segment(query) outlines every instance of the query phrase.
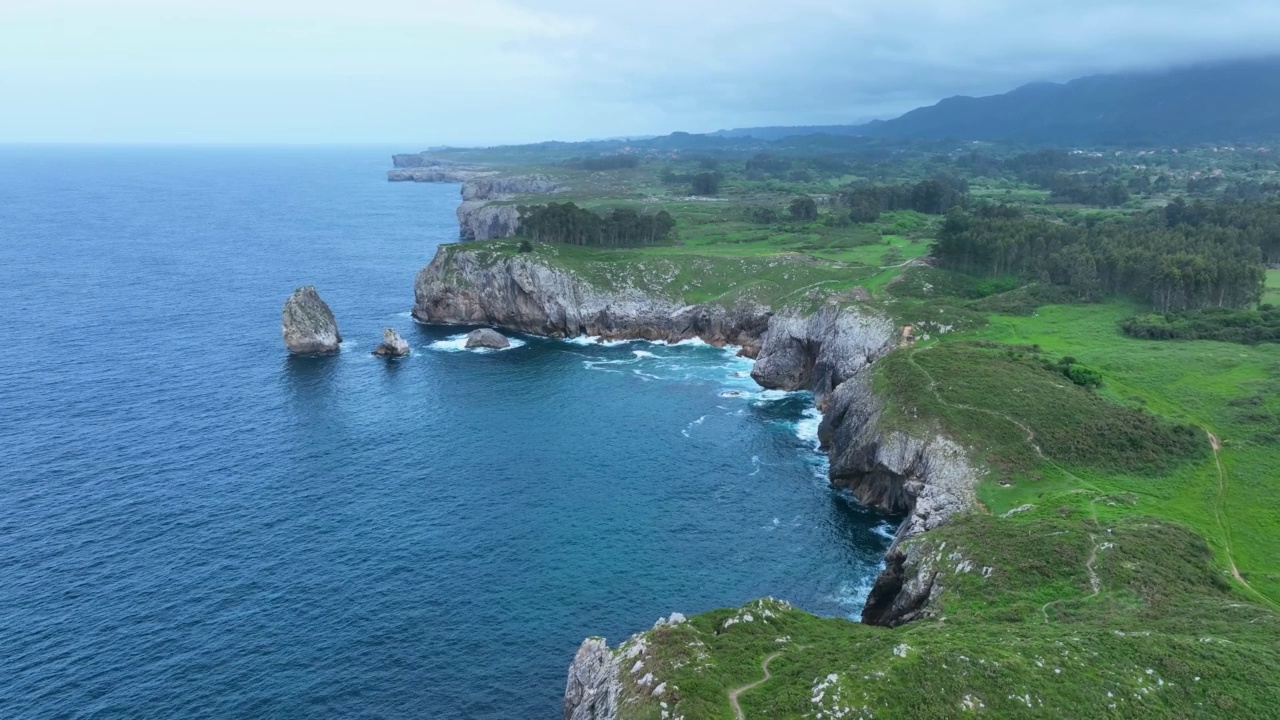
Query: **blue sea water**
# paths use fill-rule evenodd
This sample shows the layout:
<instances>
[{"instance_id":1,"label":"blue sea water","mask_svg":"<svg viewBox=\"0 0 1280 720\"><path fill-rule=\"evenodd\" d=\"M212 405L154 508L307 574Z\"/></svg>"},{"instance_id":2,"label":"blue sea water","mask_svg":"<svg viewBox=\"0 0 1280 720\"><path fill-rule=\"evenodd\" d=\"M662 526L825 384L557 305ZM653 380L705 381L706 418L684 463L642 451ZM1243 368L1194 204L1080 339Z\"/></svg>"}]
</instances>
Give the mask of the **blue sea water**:
<instances>
[{"instance_id":1,"label":"blue sea water","mask_svg":"<svg viewBox=\"0 0 1280 720\"><path fill-rule=\"evenodd\" d=\"M673 611L696 612L774 594L819 614L856 616L888 541L892 523L828 489L814 441L816 415L803 394L763 392L747 378L750 362L704 345L596 344L527 338L509 351L461 351L456 330L419 327L409 318L414 273L456 235L457 186L386 183L387 153L376 149L18 148L0 148L0 701L1 718L556 718L568 663L582 637L601 633L615 642ZM346 342L336 357L289 358L278 334L281 304L295 286L313 282L335 311ZM413 356L391 364L368 354L386 326L396 327L413 347Z\"/></svg>"}]
</instances>

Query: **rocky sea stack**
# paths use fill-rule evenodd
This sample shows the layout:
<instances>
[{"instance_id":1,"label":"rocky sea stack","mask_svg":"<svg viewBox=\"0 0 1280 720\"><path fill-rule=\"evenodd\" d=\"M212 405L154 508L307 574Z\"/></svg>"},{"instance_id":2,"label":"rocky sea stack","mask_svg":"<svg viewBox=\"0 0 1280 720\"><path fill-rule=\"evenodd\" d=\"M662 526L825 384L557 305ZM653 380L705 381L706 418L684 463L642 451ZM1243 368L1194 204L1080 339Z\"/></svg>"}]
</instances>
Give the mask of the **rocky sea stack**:
<instances>
[{"instance_id":1,"label":"rocky sea stack","mask_svg":"<svg viewBox=\"0 0 1280 720\"><path fill-rule=\"evenodd\" d=\"M304 355L338 352L342 339L333 313L313 286L308 285L297 289L285 303L282 315L282 336L290 353Z\"/></svg>"},{"instance_id":2,"label":"rocky sea stack","mask_svg":"<svg viewBox=\"0 0 1280 720\"><path fill-rule=\"evenodd\" d=\"M384 331L383 341L372 351L374 355L393 358L406 356L410 354L410 348L407 342L392 328L385 328Z\"/></svg>"},{"instance_id":3,"label":"rocky sea stack","mask_svg":"<svg viewBox=\"0 0 1280 720\"><path fill-rule=\"evenodd\" d=\"M504 349L510 346L510 343L506 337L494 330L486 328L471 331L466 338L465 347L469 349L476 348Z\"/></svg>"}]
</instances>

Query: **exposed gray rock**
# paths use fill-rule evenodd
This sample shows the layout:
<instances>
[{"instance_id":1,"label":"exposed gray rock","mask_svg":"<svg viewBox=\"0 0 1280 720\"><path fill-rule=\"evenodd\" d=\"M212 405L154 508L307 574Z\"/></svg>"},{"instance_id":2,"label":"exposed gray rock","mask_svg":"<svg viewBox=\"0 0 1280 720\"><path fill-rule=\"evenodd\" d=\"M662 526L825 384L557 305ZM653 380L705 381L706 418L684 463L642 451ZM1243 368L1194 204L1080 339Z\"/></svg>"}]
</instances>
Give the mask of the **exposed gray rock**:
<instances>
[{"instance_id":1,"label":"exposed gray rock","mask_svg":"<svg viewBox=\"0 0 1280 720\"><path fill-rule=\"evenodd\" d=\"M388 181L396 182L403 181L434 183L463 183L493 174L489 172L455 167L439 166L432 166L399 168L387 171Z\"/></svg>"},{"instance_id":2,"label":"exposed gray rock","mask_svg":"<svg viewBox=\"0 0 1280 720\"><path fill-rule=\"evenodd\" d=\"M893 627L931 616L937 610L933 602L943 590L940 581L941 573L935 562L936 557L930 543L916 542L892 548L886 556L886 566L877 579L863 608L862 621L869 624Z\"/></svg>"},{"instance_id":3,"label":"exposed gray rock","mask_svg":"<svg viewBox=\"0 0 1280 720\"><path fill-rule=\"evenodd\" d=\"M616 718L622 686L620 679L620 654L611 651L603 638L587 638L581 645L569 669L563 704L563 715L566 720L612 720Z\"/></svg>"},{"instance_id":4,"label":"exposed gray rock","mask_svg":"<svg viewBox=\"0 0 1280 720\"><path fill-rule=\"evenodd\" d=\"M556 192L559 188L555 182L543 175L516 176L479 176L463 184L462 191L463 200L456 212L459 224L459 237L466 240L482 240L514 236L518 232L519 216L516 203L510 202L515 195L542 194Z\"/></svg>"},{"instance_id":5,"label":"exposed gray rock","mask_svg":"<svg viewBox=\"0 0 1280 720\"><path fill-rule=\"evenodd\" d=\"M872 362L892 349L896 333L892 322L878 315L827 305L815 314L807 316L776 316L771 319L751 375L762 387L786 390L812 390L819 410L825 410L828 398L838 385L862 371Z\"/></svg>"},{"instance_id":6,"label":"exposed gray rock","mask_svg":"<svg viewBox=\"0 0 1280 720\"><path fill-rule=\"evenodd\" d=\"M502 176L481 178L464 183L461 191L463 200L484 200L523 194L542 194L556 192L558 188L556 183L544 175L529 175L527 176Z\"/></svg>"},{"instance_id":7,"label":"exposed gray rock","mask_svg":"<svg viewBox=\"0 0 1280 720\"><path fill-rule=\"evenodd\" d=\"M465 347L469 349L474 348L479 348L502 349L509 347L510 343L506 337L494 330L487 328L480 328L472 331L466 336Z\"/></svg>"},{"instance_id":8,"label":"exposed gray rock","mask_svg":"<svg viewBox=\"0 0 1280 720\"><path fill-rule=\"evenodd\" d=\"M841 384L832 394L819 427L819 440L829 453L831 484L848 489L862 503L893 513L907 513L895 539L895 544L942 524L956 514L972 509L976 504L975 487L980 475L960 446L940 433L914 435L881 427L883 401L873 393L868 375L858 375Z\"/></svg>"},{"instance_id":9,"label":"exposed gray rock","mask_svg":"<svg viewBox=\"0 0 1280 720\"><path fill-rule=\"evenodd\" d=\"M392 328L384 328L384 334L383 341L375 347L373 354L386 357L402 357L410 354L410 348L407 342Z\"/></svg>"},{"instance_id":10,"label":"exposed gray rock","mask_svg":"<svg viewBox=\"0 0 1280 720\"><path fill-rule=\"evenodd\" d=\"M844 382L833 392L819 428L819 440L830 456L830 483L849 490L861 503L893 513L907 513L886 556L886 565L876 582L864 608L863 621L872 624L895 626L926 616L932 611L930 604L940 591L933 565L918 549L924 544L907 542L977 506L975 488L981 474L958 444L939 433L909 433L882 427L883 401L873 392L869 377L862 374Z\"/></svg>"},{"instance_id":11,"label":"exposed gray rock","mask_svg":"<svg viewBox=\"0 0 1280 720\"><path fill-rule=\"evenodd\" d=\"M393 167L400 168L408 168L421 167L429 163L422 153L402 153L402 154L392 154Z\"/></svg>"},{"instance_id":12,"label":"exposed gray rock","mask_svg":"<svg viewBox=\"0 0 1280 720\"><path fill-rule=\"evenodd\" d=\"M335 318L330 308L321 298L313 286L307 285L296 290L286 301L282 315L282 335L287 348L291 353L303 355L337 352L342 339Z\"/></svg>"},{"instance_id":13,"label":"exposed gray rock","mask_svg":"<svg viewBox=\"0 0 1280 720\"><path fill-rule=\"evenodd\" d=\"M460 238L466 240L481 240L510 237L517 233L519 225L519 216L517 206L513 204L497 204L483 200L468 200L461 203L456 211L459 225Z\"/></svg>"},{"instance_id":14,"label":"exposed gray rock","mask_svg":"<svg viewBox=\"0 0 1280 720\"><path fill-rule=\"evenodd\" d=\"M517 332L552 337L595 335L608 339L641 339L673 342L696 337L714 345L735 344L753 349L768 324L769 313L758 306L728 309L717 306L685 306L670 299L633 288L601 290L567 272L541 263L527 254L486 256L458 247L441 246L432 262L418 274L415 284L414 318L431 324L490 325Z\"/></svg>"}]
</instances>

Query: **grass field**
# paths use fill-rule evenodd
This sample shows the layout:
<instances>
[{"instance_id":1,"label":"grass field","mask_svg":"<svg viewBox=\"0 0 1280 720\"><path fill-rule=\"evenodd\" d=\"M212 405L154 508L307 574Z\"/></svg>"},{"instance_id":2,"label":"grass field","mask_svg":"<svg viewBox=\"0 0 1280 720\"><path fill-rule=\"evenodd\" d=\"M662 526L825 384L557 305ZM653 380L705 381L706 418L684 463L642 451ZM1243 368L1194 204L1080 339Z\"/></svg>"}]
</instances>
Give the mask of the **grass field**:
<instances>
[{"instance_id":1,"label":"grass field","mask_svg":"<svg viewBox=\"0 0 1280 720\"><path fill-rule=\"evenodd\" d=\"M1266 279L1266 287L1262 301L1263 303L1267 303L1280 305L1280 270L1275 269L1267 270Z\"/></svg>"}]
</instances>

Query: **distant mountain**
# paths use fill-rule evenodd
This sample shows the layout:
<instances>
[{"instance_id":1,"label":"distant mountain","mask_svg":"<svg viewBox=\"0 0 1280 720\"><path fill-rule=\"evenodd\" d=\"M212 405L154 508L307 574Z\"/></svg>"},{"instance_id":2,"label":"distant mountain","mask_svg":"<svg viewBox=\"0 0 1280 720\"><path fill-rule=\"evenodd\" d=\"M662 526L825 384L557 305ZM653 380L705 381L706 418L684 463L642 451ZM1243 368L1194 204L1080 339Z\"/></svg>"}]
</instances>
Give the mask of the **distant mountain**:
<instances>
[{"instance_id":1,"label":"distant mountain","mask_svg":"<svg viewBox=\"0 0 1280 720\"><path fill-rule=\"evenodd\" d=\"M721 132L728 137L751 135L769 139L820 132L890 138L984 140L1066 145L1148 144L1222 142L1280 138L1280 57L1206 64L1160 71L1089 76L1062 84L1042 82L1029 84L1003 94L983 97L957 96L911 111L895 119L856 126L830 126L826 128L762 128Z\"/></svg>"},{"instance_id":2,"label":"distant mountain","mask_svg":"<svg viewBox=\"0 0 1280 720\"><path fill-rule=\"evenodd\" d=\"M853 125L824 125L822 126L770 126L721 130L710 134L716 136L730 138L744 138L749 137L767 141L771 141L789 137L818 134L833 135L864 135L863 126Z\"/></svg>"}]
</instances>

